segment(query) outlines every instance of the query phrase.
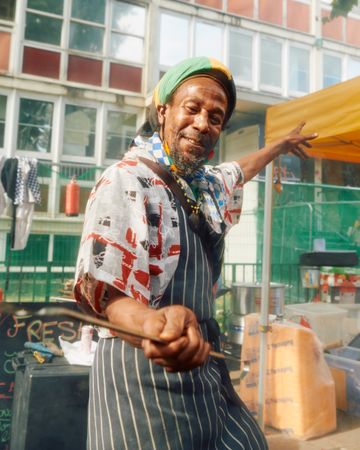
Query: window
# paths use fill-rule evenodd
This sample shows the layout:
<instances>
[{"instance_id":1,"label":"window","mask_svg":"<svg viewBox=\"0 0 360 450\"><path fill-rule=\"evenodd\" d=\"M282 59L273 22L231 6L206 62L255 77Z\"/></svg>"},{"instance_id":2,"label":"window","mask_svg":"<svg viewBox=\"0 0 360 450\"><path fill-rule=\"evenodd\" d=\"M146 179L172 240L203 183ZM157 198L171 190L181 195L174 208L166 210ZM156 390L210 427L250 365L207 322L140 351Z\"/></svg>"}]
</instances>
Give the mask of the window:
<instances>
[{"instance_id":1,"label":"window","mask_svg":"<svg viewBox=\"0 0 360 450\"><path fill-rule=\"evenodd\" d=\"M265 86L272 87L280 88L282 81L281 73L282 59L282 45L280 42L270 38L262 37L261 40L261 46L260 51L261 55L260 68L260 83Z\"/></svg>"},{"instance_id":2,"label":"window","mask_svg":"<svg viewBox=\"0 0 360 450\"><path fill-rule=\"evenodd\" d=\"M2 0L0 6L0 19L6 20L10 20L10 21L14 20L15 6L15 0Z\"/></svg>"},{"instance_id":3,"label":"window","mask_svg":"<svg viewBox=\"0 0 360 450\"><path fill-rule=\"evenodd\" d=\"M5 122L6 116L6 111L7 97L2 95L0 95L0 148L4 147Z\"/></svg>"},{"instance_id":4,"label":"window","mask_svg":"<svg viewBox=\"0 0 360 450\"><path fill-rule=\"evenodd\" d=\"M195 45L194 56L210 56L215 58L221 61L223 60L223 40L222 36L223 32L223 29L217 26L210 24L201 22L197 22L195 32Z\"/></svg>"},{"instance_id":5,"label":"window","mask_svg":"<svg viewBox=\"0 0 360 450\"><path fill-rule=\"evenodd\" d=\"M132 114L121 112L109 111L107 117L106 151L106 158L113 159L120 159L128 149L132 140L135 136L136 128L136 121L137 119L136 114Z\"/></svg>"},{"instance_id":6,"label":"window","mask_svg":"<svg viewBox=\"0 0 360 450\"><path fill-rule=\"evenodd\" d=\"M26 16L25 39L27 40L51 44L53 45L60 46L61 42L62 25L63 21L62 17L63 7L63 0L29 0Z\"/></svg>"},{"instance_id":7,"label":"window","mask_svg":"<svg viewBox=\"0 0 360 450\"><path fill-rule=\"evenodd\" d=\"M189 32L190 24L188 19L189 18L162 13L161 15L160 36L160 65L171 66L176 64L189 56Z\"/></svg>"},{"instance_id":8,"label":"window","mask_svg":"<svg viewBox=\"0 0 360 450\"><path fill-rule=\"evenodd\" d=\"M289 90L292 91L307 93L309 92L309 50L302 48L290 46L289 55Z\"/></svg>"},{"instance_id":9,"label":"window","mask_svg":"<svg viewBox=\"0 0 360 450\"><path fill-rule=\"evenodd\" d=\"M73 0L72 5L70 31L69 48L92 53L103 54L104 29L105 9L105 0Z\"/></svg>"},{"instance_id":10,"label":"window","mask_svg":"<svg viewBox=\"0 0 360 450\"><path fill-rule=\"evenodd\" d=\"M348 77L346 78L350 79L355 77L360 76L360 59L351 58L349 59L348 70Z\"/></svg>"},{"instance_id":11,"label":"window","mask_svg":"<svg viewBox=\"0 0 360 450\"><path fill-rule=\"evenodd\" d=\"M18 150L24 150L35 151L43 153L49 153L51 149L51 139L53 110L53 102L21 98L20 100L17 145Z\"/></svg>"},{"instance_id":12,"label":"window","mask_svg":"<svg viewBox=\"0 0 360 450\"><path fill-rule=\"evenodd\" d=\"M229 66L232 73L235 81L244 81L251 82L253 77L252 72L252 57L253 53L252 49L253 45L253 37L250 35L239 33L234 31L230 31L229 54Z\"/></svg>"},{"instance_id":13,"label":"window","mask_svg":"<svg viewBox=\"0 0 360 450\"><path fill-rule=\"evenodd\" d=\"M25 40L23 48L22 69L23 73L43 77L70 81L77 83L141 92L142 84L142 67L137 67L133 77L128 75L134 64L138 66L144 62L146 15L146 7L115 0L27 0L25 32ZM119 77L119 72L126 75ZM41 46L35 45L42 42Z\"/></svg>"},{"instance_id":14,"label":"window","mask_svg":"<svg viewBox=\"0 0 360 450\"><path fill-rule=\"evenodd\" d=\"M111 44L110 55L112 58L130 61L137 63L142 63L144 56L144 45L145 21L145 8L135 5L119 2L113 2L112 19Z\"/></svg>"},{"instance_id":15,"label":"window","mask_svg":"<svg viewBox=\"0 0 360 450\"><path fill-rule=\"evenodd\" d=\"M66 105L65 110L64 138L63 153L65 155L94 157L95 136L96 114L96 109L92 108L72 105Z\"/></svg>"},{"instance_id":16,"label":"window","mask_svg":"<svg viewBox=\"0 0 360 450\"><path fill-rule=\"evenodd\" d=\"M323 86L324 88L337 83L341 82L341 65L342 61L340 57L328 54L323 54Z\"/></svg>"}]
</instances>

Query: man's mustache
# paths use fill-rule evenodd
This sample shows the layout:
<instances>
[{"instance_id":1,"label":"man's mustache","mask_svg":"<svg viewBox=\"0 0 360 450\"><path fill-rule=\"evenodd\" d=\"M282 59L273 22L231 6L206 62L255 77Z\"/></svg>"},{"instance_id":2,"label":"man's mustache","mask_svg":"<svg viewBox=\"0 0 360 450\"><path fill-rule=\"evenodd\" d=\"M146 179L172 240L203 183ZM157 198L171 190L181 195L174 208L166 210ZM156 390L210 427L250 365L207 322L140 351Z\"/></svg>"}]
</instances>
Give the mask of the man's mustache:
<instances>
[{"instance_id":1,"label":"man's mustache","mask_svg":"<svg viewBox=\"0 0 360 450\"><path fill-rule=\"evenodd\" d=\"M190 134L186 133L181 133L181 137L183 137L187 139L190 139L196 142L196 144L200 145L205 148L210 148L211 146L211 140L209 136L201 133L192 133Z\"/></svg>"}]
</instances>

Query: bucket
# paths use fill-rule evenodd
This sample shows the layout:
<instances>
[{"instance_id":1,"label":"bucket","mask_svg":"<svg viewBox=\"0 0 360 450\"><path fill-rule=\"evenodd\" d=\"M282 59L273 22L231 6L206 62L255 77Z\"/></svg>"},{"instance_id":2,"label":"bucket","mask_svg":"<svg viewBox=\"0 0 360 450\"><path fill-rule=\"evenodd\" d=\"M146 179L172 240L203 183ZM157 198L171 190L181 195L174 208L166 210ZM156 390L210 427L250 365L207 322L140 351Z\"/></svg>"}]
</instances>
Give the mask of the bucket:
<instances>
[{"instance_id":1,"label":"bucket","mask_svg":"<svg viewBox=\"0 0 360 450\"><path fill-rule=\"evenodd\" d=\"M261 285L254 283L234 283L232 286L232 298L231 309L233 314L242 315L259 312L261 307ZM271 283L270 285L269 314L282 315L283 313L284 305L285 285L277 283Z\"/></svg>"}]
</instances>

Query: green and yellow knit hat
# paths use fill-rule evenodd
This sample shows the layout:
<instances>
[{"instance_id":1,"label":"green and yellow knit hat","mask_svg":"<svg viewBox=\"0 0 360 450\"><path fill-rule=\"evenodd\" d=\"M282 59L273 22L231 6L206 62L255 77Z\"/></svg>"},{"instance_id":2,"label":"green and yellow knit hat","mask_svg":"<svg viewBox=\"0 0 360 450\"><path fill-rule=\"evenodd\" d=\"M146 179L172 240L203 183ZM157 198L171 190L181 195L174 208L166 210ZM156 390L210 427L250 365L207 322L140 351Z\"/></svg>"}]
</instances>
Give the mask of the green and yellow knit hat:
<instances>
[{"instance_id":1,"label":"green and yellow knit hat","mask_svg":"<svg viewBox=\"0 0 360 450\"><path fill-rule=\"evenodd\" d=\"M228 103L227 112L225 117L224 124L229 120L235 108L236 102L236 89L231 72L228 68L219 61L213 58L205 57L193 57L182 61L168 70L163 76L155 88L153 95L153 99L155 106L168 103L172 95L179 86L187 79L199 75L204 75L212 77L221 84L225 91L228 99Z\"/></svg>"}]
</instances>

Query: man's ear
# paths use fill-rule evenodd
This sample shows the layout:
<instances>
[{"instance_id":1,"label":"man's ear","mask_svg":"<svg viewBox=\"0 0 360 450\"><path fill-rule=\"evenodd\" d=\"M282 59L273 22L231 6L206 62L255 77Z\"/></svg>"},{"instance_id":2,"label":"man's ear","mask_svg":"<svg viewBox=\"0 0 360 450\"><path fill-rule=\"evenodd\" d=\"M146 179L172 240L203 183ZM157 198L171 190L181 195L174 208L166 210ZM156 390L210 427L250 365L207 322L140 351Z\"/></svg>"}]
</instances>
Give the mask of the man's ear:
<instances>
[{"instance_id":1,"label":"man's ear","mask_svg":"<svg viewBox=\"0 0 360 450\"><path fill-rule=\"evenodd\" d=\"M158 105L157 108L157 114L158 120L160 125L163 125L165 120L165 115L167 107L166 103L165 105Z\"/></svg>"}]
</instances>

